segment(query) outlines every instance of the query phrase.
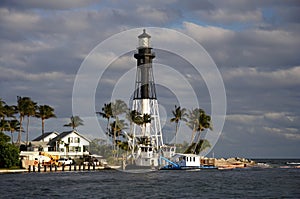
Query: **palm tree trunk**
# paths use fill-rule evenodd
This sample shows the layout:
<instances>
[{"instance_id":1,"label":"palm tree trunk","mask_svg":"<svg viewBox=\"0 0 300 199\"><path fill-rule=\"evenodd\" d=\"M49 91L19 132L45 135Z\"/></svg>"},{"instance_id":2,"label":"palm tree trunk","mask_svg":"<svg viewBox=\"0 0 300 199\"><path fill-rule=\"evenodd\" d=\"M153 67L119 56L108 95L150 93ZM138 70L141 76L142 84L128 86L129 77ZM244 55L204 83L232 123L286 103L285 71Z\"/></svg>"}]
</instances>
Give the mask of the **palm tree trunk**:
<instances>
[{"instance_id":1,"label":"palm tree trunk","mask_svg":"<svg viewBox=\"0 0 300 199\"><path fill-rule=\"evenodd\" d=\"M13 139L13 131L11 129L11 140L12 144L14 144Z\"/></svg>"},{"instance_id":2,"label":"palm tree trunk","mask_svg":"<svg viewBox=\"0 0 300 199\"><path fill-rule=\"evenodd\" d=\"M24 117L20 116L20 127L17 140L17 144L20 145L21 141L21 137L22 127L23 118Z\"/></svg>"},{"instance_id":3,"label":"palm tree trunk","mask_svg":"<svg viewBox=\"0 0 300 199\"><path fill-rule=\"evenodd\" d=\"M201 132L199 131L197 135L197 137L194 149L193 153L195 153L198 145L200 141L201 137Z\"/></svg>"},{"instance_id":4,"label":"palm tree trunk","mask_svg":"<svg viewBox=\"0 0 300 199\"><path fill-rule=\"evenodd\" d=\"M177 139L178 127L178 123L176 123L175 137L175 146L177 143Z\"/></svg>"},{"instance_id":5,"label":"palm tree trunk","mask_svg":"<svg viewBox=\"0 0 300 199\"><path fill-rule=\"evenodd\" d=\"M44 119L42 119L42 137L43 135L42 140L44 143L44 122L45 124Z\"/></svg>"},{"instance_id":6,"label":"palm tree trunk","mask_svg":"<svg viewBox=\"0 0 300 199\"><path fill-rule=\"evenodd\" d=\"M29 125L30 119L28 115L27 117L27 121L26 134L26 147L28 145L29 135Z\"/></svg>"},{"instance_id":7,"label":"palm tree trunk","mask_svg":"<svg viewBox=\"0 0 300 199\"><path fill-rule=\"evenodd\" d=\"M194 126L193 131L191 139L190 144L192 144L195 138L196 129L194 124Z\"/></svg>"},{"instance_id":8,"label":"palm tree trunk","mask_svg":"<svg viewBox=\"0 0 300 199\"><path fill-rule=\"evenodd\" d=\"M116 144L115 146L116 142L116 124L115 127L113 134L114 132L113 139L113 155L115 159L116 157Z\"/></svg>"}]
</instances>

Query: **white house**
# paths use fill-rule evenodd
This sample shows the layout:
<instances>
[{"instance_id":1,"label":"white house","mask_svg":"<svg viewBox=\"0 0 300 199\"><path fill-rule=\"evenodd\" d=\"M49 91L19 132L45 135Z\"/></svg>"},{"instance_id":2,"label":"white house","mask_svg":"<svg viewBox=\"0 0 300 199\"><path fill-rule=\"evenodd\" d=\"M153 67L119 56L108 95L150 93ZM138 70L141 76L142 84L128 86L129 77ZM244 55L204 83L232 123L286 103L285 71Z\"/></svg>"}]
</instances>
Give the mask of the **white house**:
<instances>
[{"instance_id":1,"label":"white house","mask_svg":"<svg viewBox=\"0 0 300 199\"><path fill-rule=\"evenodd\" d=\"M48 132L36 138L30 142L30 147L27 149L30 151L34 151L39 152L37 151L54 152L59 152L60 157L81 157L84 155L88 155L89 153L89 145L91 141L87 138L80 134L75 130L71 130L73 131L68 131L60 133L60 134L54 131L55 132Z\"/></svg>"},{"instance_id":2,"label":"white house","mask_svg":"<svg viewBox=\"0 0 300 199\"><path fill-rule=\"evenodd\" d=\"M39 142L48 142L50 141L54 138L59 135L59 133L55 131L51 132L47 132L40 136L32 140L32 141Z\"/></svg>"},{"instance_id":3,"label":"white house","mask_svg":"<svg viewBox=\"0 0 300 199\"><path fill-rule=\"evenodd\" d=\"M47 132L40 136L39 136L31 141L29 146L27 150L30 151L54 151L49 147L48 143L53 139L59 135L59 133L55 131L51 132Z\"/></svg>"},{"instance_id":4,"label":"white house","mask_svg":"<svg viewBox=\"0 0 300 199\"><path fill-rule=\"evenodd\" d=\"M89 145L91 141L87 138L80 134L75 130L71 130L73 131L68 131L60 133L59 135L49 141L48 146L49 144L49 150L51 147L51 150L60 152L60 156L65 157L80 157L87 154L88 156Z\"/></svg>"}]
</instances>

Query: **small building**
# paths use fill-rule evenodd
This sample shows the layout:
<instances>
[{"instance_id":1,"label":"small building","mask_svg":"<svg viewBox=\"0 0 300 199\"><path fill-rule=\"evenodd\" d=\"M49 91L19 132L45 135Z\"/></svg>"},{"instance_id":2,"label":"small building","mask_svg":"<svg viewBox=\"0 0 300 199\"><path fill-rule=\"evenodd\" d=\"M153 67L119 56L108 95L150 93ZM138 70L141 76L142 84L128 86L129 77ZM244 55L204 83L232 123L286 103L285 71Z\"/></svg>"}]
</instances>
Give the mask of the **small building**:
<instances>
[{"instance_id":1,"label":"small building","mask_svg":"<svg viewBox=\"0 0 300 199\"><path fill-rule=\"evenodd\" d=\"M28 148L27 146L27 151L43 151L48 152L46 151L51 151L51 146L50 149L48 143L53 139L59 135L59 133L55 131L52 132L47 132L40 136L39 136L31 141L29 144Z\"/></svg>"},{"instance_id":2,"label":"small building","mask_svg":"<svg viewBox=\"0 0 300 199\"><path fill-rule=\"evenodd\" d=\"M81 157L84 155L88 155L89 153L89 146L91 141L87 138L80 134L75 130L71 130L73 131L68 131L60 133L60 134L54 131L55 132L48 132L36 138L31 141L27 150L28 151L38 152L42 151L47 152L59 152L60 157L70 157L74 158L77 157Z\"/></svg>"},{"instance_id":3,"label":"small building","mask_svg":"<svg viewBox=\"0 0 300 199\"><path fill-rule=\"evenodd\" d=\"M193 154L176 154L174 157L174 158L178 164L182 167L200 167L200 156Z\"/></svg>"},{"instance_id":4,"label":"small building","mask_svg":"<svg viewBox=\"0 0 300 199\"><path fill-rule=\"evenodd\" d=\"M59 133L55 131L51 132L47 132L40 136L32 140L32 141L37 142L47 142L47 143L59 135Z\"/></svg>"},{"instance_id":5,"label":"small building","mask_svg":"<svg viewBox=\"0 0 300 199\"><path fill-rule=\"evenodd\" d=\"M89 145L91 141L87 138L80 134L75 130L71 130L73 131L68 131L60 133L59 135L49 141L48 145L50 150L48 151L57 151L59 152L61 157L81 157L84 155L88 155L89 153Z\"/></svg>"}]
</instances>

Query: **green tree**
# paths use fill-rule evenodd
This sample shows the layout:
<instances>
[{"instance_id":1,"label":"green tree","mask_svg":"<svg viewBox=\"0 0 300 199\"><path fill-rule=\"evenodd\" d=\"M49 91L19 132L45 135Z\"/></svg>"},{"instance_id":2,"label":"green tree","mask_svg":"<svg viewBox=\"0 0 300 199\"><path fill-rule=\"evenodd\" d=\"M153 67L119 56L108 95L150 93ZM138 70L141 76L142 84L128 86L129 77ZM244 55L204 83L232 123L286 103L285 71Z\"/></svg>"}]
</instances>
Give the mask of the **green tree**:
<instances>
[{"instance_id":1,"label":"green tree","mask_svg":"<svg viewBox=\"0 0 300 199\"><path fill-rule=\"evenodd\" d=\"M113 146L114 156L116 157L118 154L116 152L118 149L117 141L117 137L121 136L122 135L122 131L127 127L127 123L125 123L125 120L119 120L117 117L116 120L110 124L109 135L109 136L113 138Z\"/></svg>"},{"instance_id":2,"label":"green tree","mask_svg":"<svg viewBox=\"0 0 300 199\"><path fill-rule=\"evenodd\" d=\"M119 99L118 99L113 103L111 105L112 113L112 117L116 119L115 120L114 125L116 125L112 128L114 135L112 136L114 136L113 140L114 140L113 146L113 150L116 151L116 148L117 146L115 142L116 140L116 134L119 127L121 127L122 123L126 124L125 123L124 120L119 120L119 115L120 115L127 112L128 108L126 103L123 101Z\"/></svg>"},{"instance_id":3,"label":"green tree","mask_svg":"<svg viewBox=\"0 0 300 199\"><path fill-rule=\"evenodd\" d=\"M36 115L37 107L38 107L36 102L33 101L30 98L26 99L26 101L25 114L27 118L26 135L26 145L28 145L29 141L29 129L30 117L35 117Z\"/></svg>"},{"instance_id":4,"label":"green tree","mask_svg":"<svg viewBox=\"0 0 300 199\"><path fill-rule=\"evenodd\" d=\"M110 103L106 104L105 103L103 108L102 106L102 112L95 112L104 118L107 119L107 123L106 130L108 134L109 127L110 117L111 119L113 115L112 110L112 104Z\"/></svg>"},{"instance_id":5,"label":"green tree","mask_svg":"<svg viewBox=\"0 0 300 199\"><path fill-rule=\"evenodd\" d=\"M83 125L84 125L83 122L83 120L78 116L71 116L70 119L70 123L64 125L64 127L70 127L74 130L76 130L77 127Z\"/></svg>"},{"instance_id":6,"label":"green tree","mask_svg":"<svg viewBox=\"0 0 300 199\"><path fill-rule=\"evenodd\" d=\"M2 132L0 132L0 168L9 168L13 166L17 166L19 162L19 148L10 143L10 138Z\"/></svg>"},{"instance_id":7,"label":"green tree","mask_svg":"<svg viewBox=\"0 0 300 199\"><path fill-rule=\"evenodd\" d=\"M15 119L17 117L13 116L17 113L17 107L13 105L12 106L6 105L4 107L4 111L5 115L8 119L9 118L13 119L11 118Z\"/></svg>"},{"instance_id":8,"label":"green tree","mask_svg":"<svg viewBox=\"0 0 300 199\"><path fill-rule=\"evenodd\" d=\"M150 114L144 114L140 117L142 118L141 122L143 126L143 133L144 137L146 133L146 127L148 123L151 123L151 119L152 119Z\"/></svg>"},{"instance_id":9,"label":"green tree","mask_svg":"<svg viewBox=\"0 0 300 199\"><path fill-rule=\"evenodd\" d=\"M117 100L113 103L111 104L112 112L112 117L116 118L117 117L122 114L127 112L128 108L126 103L124 101L117 99L119 100Z\"/></svg>"},{"instance_id":10,"label":"green tree","mask_svg":"<svg viewBox=\"0 0 300 199\"><path fill-rule=\"evenodd\" d=\"M25 99L23 97L17 96L17 110L19 114L19 117L20 129L18 134L17 143L19 146L21 142L21 135L23 122L26 112Z\"/></svg>"},{"instance_id":11,"label":"green tree","mask_svg":"<svg viewBox=\"0 0 300 199\"><path fill-rule=\"evenodd\" d=\"M25 116L27 117L27 121L26 136L26 146L28 143L29 133L29 129L30 117L35 116L36 114L37 107L37 103L33 101L32 101L30 97L22 97L18 96L17 99L17 110L19 114L19 120L21 129L22 129L23 121ZM19 145L21 141L21 131L20 129L17 142Z\"/></svg>"},{"instance_id":12,"label":"green tree","mask_svg":"<svg viewBox=\"0 0 300 199\"><path fill-rule=\"evenodd\" d=\"M5 111L4 107L6 103L1 99L3 98L0 98L0 116L1 120L4 120L5 118Z\"/></svg>"},{"instance_id":13,"label":"green tree","mask_svg":"<svg viewBox=\"0 0 300 199\"><path fill-rule=\"evenodd\" d=\"M201 132L202 132L206 129L212 129L211 117L208 114L207 116L205 112L203 109L197 108L189 112L188 116L188 120L187 124L193 131L190 144L196 143L194 146L194 152L192 153L195 153L198 145L199 144L201 143ZM204 143L203 141L201 145Z\"/></svg>"},{"instance_id":14,"label":"green tree","mask_svg":"<svg viewBox=\"0 0 300 199\"><path fill-rule=\"evenodd\" d=\"M180 109L182 108L179 106L177 107L175 104L175 110L172 110L172 113L174 117L170 119L170 122L175 122L176 126L175 133L175 144L177 144L177 136L179 123L181 120L187 122L186 115L187 117L186 109L184 108Z\"/></svg>"},{"instance_id":15,"label":"green tree","mask_svg":"<svg viewBox=\"0 0 300 199\"><path fill-rule=\"evenodd\" d=\"M6 131L10 132L11 134L11 141L13 145L13 133L20 130L20 124L18 120L14 119L12 120L5 120L1 121L5 124L3 124L3 130ZM21 130L23 131L22 128Z\"/></svg>"},{"instance_id":16,"label":"green tree","mask_svg":"<svg viewBox=\"0 0 300 199\"><path fill-rule=\"evenodd\" d=\"M139 113L135 110L128 110L126 113L126 118L129 122L130 126L130 131L128 132L132 133L133 123L137 122L136 121L137 116L141 114Z\"/></svg>"},{"instance_id":17,"label":"green tree","mask_svg":"<svg viewBox=\"0 0 300 199\"><path fill-rule=\"evenodd\" d=\"M44 135L45 129L44 131L45 127L45 120L47 119L56 117L55 113L54 115L54 110L51 106L47 105L40 105L39 107L38 105L38 110L36 114L37 117L40 118L41 118L42 124L42 135ZM44 142L44 136L42 141Z\"/></svg>"},{"instance_id":18,"label":"green tree","mask_svg":"<svg viewBox=\"0 0 300 199\"><path fill-rule=\"evenodd\" d=\"M211 146L208 140L206 139L200 139L197 143L193 143L188 146L185 150L184 153L191 153L198 154L207 148L210 148Z\"/></svg>"}]
</instances>

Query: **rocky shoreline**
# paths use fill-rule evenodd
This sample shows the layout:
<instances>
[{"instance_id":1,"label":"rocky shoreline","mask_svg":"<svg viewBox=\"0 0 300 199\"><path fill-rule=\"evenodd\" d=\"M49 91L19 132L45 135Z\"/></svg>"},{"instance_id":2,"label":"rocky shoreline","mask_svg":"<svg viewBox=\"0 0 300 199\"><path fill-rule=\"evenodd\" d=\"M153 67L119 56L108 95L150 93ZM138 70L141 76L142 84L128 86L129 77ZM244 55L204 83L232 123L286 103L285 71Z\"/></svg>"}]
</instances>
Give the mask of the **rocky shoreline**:
<instances>
[{"instance_id":1,"label":"rocky shoreline","mask_svg":"<svg viewBox=\"0 0 300 199\"><path fill-rule=\"evenodd\" d=\"M252 167L257 166L257 163L254 161L245 158L241 158L235 157L237 158L230 158L226 159L222 158L218 159L215 159L215 166L219 169L232 169L239 168Z\"/></svg>"}]
</instances>

